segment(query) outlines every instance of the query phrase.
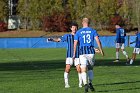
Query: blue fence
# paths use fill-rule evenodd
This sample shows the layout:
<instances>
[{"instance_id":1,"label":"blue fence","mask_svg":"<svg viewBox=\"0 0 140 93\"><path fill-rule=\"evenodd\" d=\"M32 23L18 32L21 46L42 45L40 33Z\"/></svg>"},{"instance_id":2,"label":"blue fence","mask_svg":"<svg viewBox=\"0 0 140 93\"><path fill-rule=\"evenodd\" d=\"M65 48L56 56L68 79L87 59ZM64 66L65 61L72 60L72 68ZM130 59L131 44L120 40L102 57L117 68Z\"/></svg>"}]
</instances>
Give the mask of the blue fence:
<instances>
[{"instance_id":1,"label":"blue fence","mask_svg":"<svg viewBox=\"0 0 140 93\"><path fill-rule=\"evenodd\" d=\"M64 42L47 42L47 38L0 38L0 48L64 48L68 45ZM103 47L115 47L115 41L114 43L115 39L115 36L101 36L100 39L102 43ZM127 36L126 39L125 46L129 46L129 43L130 42L134 41L135 40L135 36ZM132 44L131 46L130 44L130 47L132 47L136 44ZM96 42L95 44L95 48L97 46Z\"/></svg>"}]
</instances>

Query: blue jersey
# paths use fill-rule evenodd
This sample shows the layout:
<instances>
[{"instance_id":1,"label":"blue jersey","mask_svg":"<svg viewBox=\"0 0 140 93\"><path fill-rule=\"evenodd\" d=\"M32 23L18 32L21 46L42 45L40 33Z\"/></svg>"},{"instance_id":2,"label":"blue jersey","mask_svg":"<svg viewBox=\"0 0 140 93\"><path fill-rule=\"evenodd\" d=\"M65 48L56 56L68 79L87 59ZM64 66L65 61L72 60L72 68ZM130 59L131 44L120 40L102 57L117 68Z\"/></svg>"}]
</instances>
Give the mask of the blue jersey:
<instances>
[{"instance_id":1,"label":"blue jersey","mask_svg":"<svg viewBox=\"0 0 140 93\"><path fill-rule=\"evenodd\" d=\"M123 28L120 28L116 29L116 43L125 43L125 38L126 34L124 29Z\"/></svg>"},{"instance_id":2,"label":"blue jersey","mask_svg":"<svg viewBox=\"0 0 140 93\"><path fill-rule=\"evenodd\" d=\"M135 47L138 48L140 48L140 33L139 33L137 34L136 35L136 43Z\"/></svg>"},{"instance_id":3,"label":"blue jersey","mask_svg":"<svg viewBox=\"0 0 140 93\"><path fill-rule=\"evenodd\" d=\"M65 35L61 37L61 42L67 42L67 55L66 53L67 58L70 57L72 58L73 57L74 45L74 35L70 34L65 34ZM75 58L79 58L79 47L77 46Z\"/></svg>"},{"instance_id":4,"label":"blue jersey","mask_svg":"<svg viewBox=\"0 0 140 93\"><path fill-rule=\"evenodd\" d=\"M85 27L87 28L82 28L78 30L75 36L74 40L77 40L79 42L80 52L81 56L83 54L94 54L95 53L94 48L94 37L98 36L97 32L95 32L97 31L89 27Z\"/></svg>"}]
</instances>

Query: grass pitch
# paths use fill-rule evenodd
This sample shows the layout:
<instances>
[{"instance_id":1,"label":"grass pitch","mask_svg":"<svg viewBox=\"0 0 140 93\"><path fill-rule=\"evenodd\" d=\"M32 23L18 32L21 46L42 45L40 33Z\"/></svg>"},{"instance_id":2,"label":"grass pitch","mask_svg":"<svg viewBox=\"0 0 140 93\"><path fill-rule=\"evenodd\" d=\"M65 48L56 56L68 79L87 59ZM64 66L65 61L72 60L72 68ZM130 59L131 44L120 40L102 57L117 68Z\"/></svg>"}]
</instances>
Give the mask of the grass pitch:
<instances>
[{"instance_id":1,"label":"grass pitch","mask_svg":"<svg viewBox=\"0 0 140 93\"><path fill-rule=\"evenodd\" d=\"M84 88L78 88L78 76L74 66L72 67L69 78L70 86L72 86L68 89L64 89L64 81L63 76L65 65L65 54L66 50L61 48L58 49L0 49L0 93L84 93ZM122 54L121 52L120 59L121 62L117 63L115 63L111 62L115 59L115 49L113 48L104 48L105 54L103 58L100 54L96 54L96 62L94 68L94 76L93 84L96 90L94 93L139 93L140 89L140 55L137 56L137 60L135 62L132 66L127 66L125 65L126 59ZM130 57L133 50L133 48L127 48L126 50ZM89 91L89 93L93 93L92 92Z\"/></svg>"}]
</instances>

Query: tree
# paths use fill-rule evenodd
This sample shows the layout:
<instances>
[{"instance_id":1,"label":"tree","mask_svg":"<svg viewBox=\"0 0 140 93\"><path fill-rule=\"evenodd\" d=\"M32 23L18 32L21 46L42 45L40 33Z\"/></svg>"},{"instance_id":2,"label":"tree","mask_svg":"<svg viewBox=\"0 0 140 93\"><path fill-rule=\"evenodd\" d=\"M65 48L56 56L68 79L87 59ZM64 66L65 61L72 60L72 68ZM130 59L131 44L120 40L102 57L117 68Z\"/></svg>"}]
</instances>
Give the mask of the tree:
<instances>
[{"instance_id":1,"label":"tree","mask_svg":"<svg viewBox=\"0 0 140 93\"><path fill-rule=\"evenodd\" d=\"M137 26L139 31L140 31L140 0L133 0L133 14L134 22Z\"/></svg>"},{"instance_id":2,"label":"tree","mask_svg":"<svg viewBox=\"0 0 140 93\"><path fill-rule=\"evenodd\" d=\"M105 26L103 25L107 25L109 23L109 19L111 15L112 15L116 12L117 6L117 1L115 0L68 0L68 9L66 10L69 10L71 14L71 16L73 20L78 20L76 21L81 22L81 18L86 17L90 18L90 19L94 20L94 22L92 22L92 26L93 24L96 25L97 28L101 29Z\"/></svg>"},{"instance_id":3,"label":"tree","mask_svg":"<svg viewBox=\"0 0 140 93\"><path fill-rule=\"evenodd\" d=\"M86 6L86 2L83 1L85 0L68 0L68 5L67 5L65 10L69 11L70 15L72 19L73 20L77 20L75 21L80 22L81 21L81 17L82 19L86 14L85 8Z\"/></svg>"},{"instance_id":4,"label":"tree","mask_svg":"<svg viewBox=\"0 0 140 93\"><path fill-rule=\"evenodd\" d=\"M48 18L56 12L59 17L59 13L63 13L68 17L73 20L78 22L78 24L81 24L81 20L83 17L87 17L93 20L91 23L92 27L93 25L97 28L95 29L103 30L101 29L106 29L107 26L110 25L110 19L116 14L122 17L122 20L127 20L126 22L132 23L138 25L138 26L140 30L140 15L139 17L140 11L140 0L19 0L18 4L18 8L19 14L21 18L25 19L24 21L25 25L26 23L25 28L29 27L26 25L30 24L33 30L34 29L38 29L42 23L42 18L48 16Z\"/></svg>"},{"instance_id":5,"label":"tree","mask_svg":"<svg viewBox=\"0 0 140 93\"><path fill-rule=\"evenodd\" d=\"M26 29L27 27L27 25L30 24L32 29L38 29L40 25L42 22L42 18L45 16L51 16L49 15L53 14L54 11L58 11L58 12L63 10L62 6L62 2L59 0L19 0L18 8L19 14L21 17L25 19L24 23L26 24Z\"/></svg>"},{"instance_id":6,"label":"tree","mask_svg":"<svg viewBox=\"0 0 140 93\"><path fill-rule=\"evenodd\" d=\"M105 28L105 26L109 24L110 15L111 17L116 11L117 3L116 5L116 0L89 0L87 1L86 2L86 16L89 16L93 21L94 19L94 23L93 23L97 28L98 29L100 30Z\"/></svg>"},{"instance_id":7,"label":"tree","mask_svg":"<svg viewBox=\"0 0 140 93\"><path fill-rule=\"evenodd\" d=\"M8 15L8 0L0 0L0 20L4 20Z\"/></svg>"}]
</instances>

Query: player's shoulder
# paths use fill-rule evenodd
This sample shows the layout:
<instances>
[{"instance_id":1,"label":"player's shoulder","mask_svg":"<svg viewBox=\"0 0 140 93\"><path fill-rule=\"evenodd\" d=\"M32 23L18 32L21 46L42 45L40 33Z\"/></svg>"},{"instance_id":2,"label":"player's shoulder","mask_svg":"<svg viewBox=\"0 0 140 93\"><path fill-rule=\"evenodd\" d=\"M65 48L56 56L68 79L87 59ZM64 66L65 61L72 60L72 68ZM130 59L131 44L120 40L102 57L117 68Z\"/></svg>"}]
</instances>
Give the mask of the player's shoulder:
<instances>
[{"instance_id":1,"label":"player's shoulder","mask_svg":"<svg viewBox=\"0 0 140 93\"><path fill-rule=\"evenodd\" d=\"M121 30L121 28L117 28L116 30L116 34L117 32L119 34Z\"/></svg>"},{"instance_id":2,"label":"player's shoulder","mask_svg":"<svg viewBox=\"0 0 140 93\"><path fill-rule=\"evenodd\" d=\"M64 37L67 36L71 35L72 34L68 33L63 35Z\"/></svg>"},{"instance_id":3,"label":"player's shoulder","mask_svg":"<svg viewBox=\"0 0 140 93\"><path fill-rule=\"evenodd\" d=\"M82 28L81 28L76 31L76 35L82 31Z\"/></svg>"},{"instance_id":4,"label":"player's shoulder","mask_svg":"<svg viewBox=\"0 0 140 93\"><path fill-rule=\"evenodd\" d=\"M121 30L125 31L125 29L121 27L122 28L118 28L118 30L123 31Z\"/></svg>"},{"instance_id":5,"label":"player's shoulder","mask_svg":"<svg viewBox=\"0 0 140 93\"><path fill-rule=\"evenodd\" d=\"M120 31L121 28L118 28L115 30Z\"/></svg>"},{"instance_id":6,"label":"player's shoulder","mask_svg":"<svg viewBox=\"0 0 140 93\"><path fill-rule=\"evenodd\" d=\"M140 32L138 32L138 35L140 35Z\"/></svg>"},{"instance_id":7,"label":"player's shoulder","mask_svg":"<svg viewBox=\"0 0 140 93\"><path fill-rule=\"evenodd\" d=\"M76 31L78 32L83 31L83 28L81 28Z\"/></svg>"},{"instance_id":8,"label":"player's shoulder","mask_svg":"<svg viewBox=\"0 0 140 93\"><path fill-rule=\"evenodd\" d=\"M140 37L140 33L137 33L136 36L139 37Z\"/></svg>"},{"instance_id":9,"label":"player's shoulder","mask_svg":"<svg viewBox=\"0 0 140 93\"><path fill-rule=\"evenodd\" d=\"M94 28L90 27L86 28L90 31L96 32L96 30Z\"/></svg>"}]
</instances>

